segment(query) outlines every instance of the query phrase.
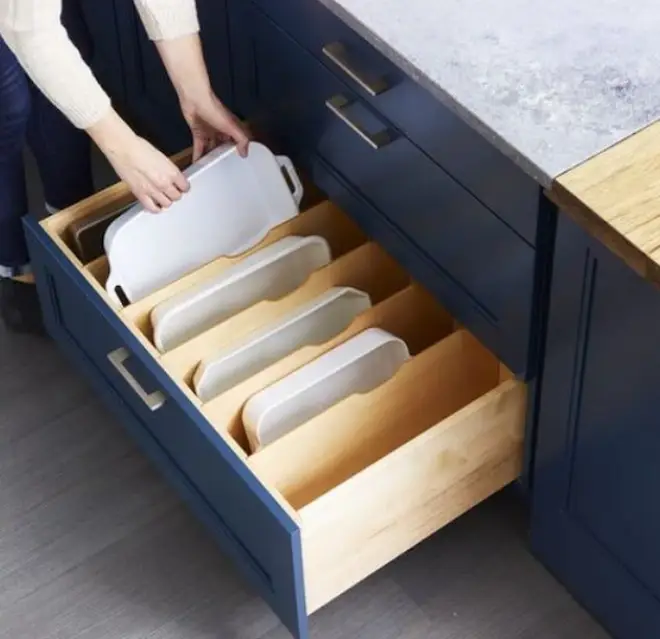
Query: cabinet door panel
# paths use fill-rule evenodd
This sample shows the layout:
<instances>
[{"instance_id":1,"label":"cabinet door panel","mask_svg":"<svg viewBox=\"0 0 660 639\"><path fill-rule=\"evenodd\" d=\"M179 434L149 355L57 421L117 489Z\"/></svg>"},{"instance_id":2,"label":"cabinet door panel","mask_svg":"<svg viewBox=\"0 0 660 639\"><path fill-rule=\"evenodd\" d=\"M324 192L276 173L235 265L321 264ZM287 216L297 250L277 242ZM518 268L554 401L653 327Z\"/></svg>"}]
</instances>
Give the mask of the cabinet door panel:
<instances>
[{"instance_id":1,"label":"cabinet door panel","mask_svg":"<svg viewBox=\"0 0 660 639\"><path fill-rule=\"evenodd\" d=\"M64 0L63 7L63 14L69 10L72 14L73 26L68 33L76 45L90 48L89 52L83 51L83 55L89 57L88 61L96 78L112 98L113 102L119 110L123 111L125 100L125 66L120 47L120 41L115 19L115 5L114 0L99 2L95 0L71 0L72 4L67 5L68 0Z\"/></svg>"},{"instance_id":2,"label":"cabinet door panel","mask_svg":"<svg viewBox=\"0 0 660 639\"><path fill-rule=\"evenodd\" d=\"M559 227L538 431L532 536L536 552L566 584L617 636L638 639L657 637L660 619L660 501L657 496L660 479L660 394L657 389L660 376L660 293L562 215Z\"/></svg>"},{"instance_id":3,"label":"cabinet door panel","mask_svg":"<svg viewBox=\"0 0 660 639\"><path fill-rule=\"evenodd\" d=\"M660 500L657 495L660 484L660 332L660 295L617 260L597 260L590 307L591 317L589 334L585 349L583 380L578 409L574 456L568 508L581 521L655 593L660 595Z\"/></svg>"}]
</instances>

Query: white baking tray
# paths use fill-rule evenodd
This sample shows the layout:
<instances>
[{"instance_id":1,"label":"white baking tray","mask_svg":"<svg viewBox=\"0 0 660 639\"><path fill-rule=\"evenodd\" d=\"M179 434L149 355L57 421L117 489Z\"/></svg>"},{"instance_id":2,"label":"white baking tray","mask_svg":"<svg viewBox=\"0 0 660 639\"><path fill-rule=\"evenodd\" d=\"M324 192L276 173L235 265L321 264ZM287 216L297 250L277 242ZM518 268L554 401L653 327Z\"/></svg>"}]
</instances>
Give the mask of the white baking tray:
<instances>
[{"instance_id":1,"label":"white baking tray","mask_svg":"<svg viewBox=\"0 0 660 639\"><path fill-rule=\"evenodd\" d=\"M221 256L236 256L256 245L271 229L296 215L302 194L302 185L289 159L275 156L263 144L251 143L247 158L240 158L235 146L224 145L216 149L185 171L191 185L191 190L162 213L153 214L136 205L112 223L104 236L104 246L111 270L105 288L116 303L121 304L118 286L129 302L133 302L174 281L189 272ZM284 169L294 186L293 194L283 174Z\"/></svg>"},{"instance_id":2,"label":"white baking tray","mask_svg":"<svg viewBox=\"0 0 660 639\"><path fill-rule=\"evenodd\" d=\"M372 390L392 377L410 356L407 346L403 340L379 328L371 328L364 331L251 397L244 406L242 413L243 422L251 449L256 452L321 413L348 396Z\"/></svg>"},{"instance_id":3,"label":"white baking tray","mask_svg":"<svg viewBox=\"0 0 660 639\"><path fill-rule=\"evenodd\" d=\"M227 269L219 275L160 303L151 312L154 342L160 352L167 352L217 324L261 301L280 298L296 289L316 270L331 262L331 251L327 241L319 236L298 237L289 235L250 255Z\"/></svg>"},{"instance_id":4,"label":"white baking tray","mask_svg":"<svg viewBox=\"0 0 660 639\"><path fill-rule=\"evenodd\" d=\"M203 360L197 368L193 380L195 392L205 402L217 396L304 346L321 344L336 336L349 326L354 319L372 305L368 293L349 287L333 287L322 295L295 310L275 323L254 332L238 343Z\"/></svg>"}]
</instances>

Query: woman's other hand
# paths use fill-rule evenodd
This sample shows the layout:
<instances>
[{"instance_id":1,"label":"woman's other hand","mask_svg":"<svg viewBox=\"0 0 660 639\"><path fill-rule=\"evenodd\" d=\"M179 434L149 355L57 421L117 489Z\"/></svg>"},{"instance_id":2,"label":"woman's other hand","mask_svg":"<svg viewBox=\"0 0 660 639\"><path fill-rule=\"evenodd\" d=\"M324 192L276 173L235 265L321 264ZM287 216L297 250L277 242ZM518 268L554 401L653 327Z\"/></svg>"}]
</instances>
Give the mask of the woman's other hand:
<instances>
[{"instance_id":1,"label":"woman's other hand","mask_svg":"<svg viewBox=\"0 0 660 639\"><path fill-rule=\"evenodd\" d=\"M182 113L191 129L193 138L193 160L195 161L219 144L225 142L235 142L242 157L248 154L249 136L235 116L226 108L214 93L210 82L199 37L197 33L169 40L161 40L156 42L157 49L179 98Z\"/></svg>"},{"instance_id":2,"label":"woman's other hand","mask_svg":"<svg viewBox=\"0 0 660 639\"><path fill-rule=\"evenodd\" d=\"M241 156L244 157L248 154L249 137L235 116L221 102L213 93L205 91L198 95L180 100L182 113L192 132L193 146L193 162L220 144L231 142L235 143Z\"/></svg>"},{"instance_id":3,"label":"woman's other hand","mask_svg":"<svg viewBox=\"0 0 660 639\"><path fill-rule=\"evenodd\" d=\"M179 200L189 189L189 182L175 164L148 142L135 134L112 109L102 119L87 130L91 137L104 154L120 178L125 182L142 205L151 212L159 212L167 208L175 201Z\"/></svg>"}]
</instances>

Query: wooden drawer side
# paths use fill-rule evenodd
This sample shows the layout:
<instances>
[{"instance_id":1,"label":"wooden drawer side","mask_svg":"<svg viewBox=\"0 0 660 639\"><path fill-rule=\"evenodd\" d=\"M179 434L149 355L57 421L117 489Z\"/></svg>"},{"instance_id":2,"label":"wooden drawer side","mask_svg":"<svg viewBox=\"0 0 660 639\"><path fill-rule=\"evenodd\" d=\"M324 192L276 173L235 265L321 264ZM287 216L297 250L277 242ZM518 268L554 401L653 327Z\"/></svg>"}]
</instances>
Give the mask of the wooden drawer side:
<instances>
[{"instance_id":1,"label":"wooden drawer side","mask_svg":"<svg viewBox=\"0 0 660 639\"><path fill-rule=\"evenodd\" d=\"M519 476L522 466L524 387L516 382L507 382L448 420L375 465L301 511L303 560L308 614L318 609L513 481Z\"/></svg>"}]
</instances>

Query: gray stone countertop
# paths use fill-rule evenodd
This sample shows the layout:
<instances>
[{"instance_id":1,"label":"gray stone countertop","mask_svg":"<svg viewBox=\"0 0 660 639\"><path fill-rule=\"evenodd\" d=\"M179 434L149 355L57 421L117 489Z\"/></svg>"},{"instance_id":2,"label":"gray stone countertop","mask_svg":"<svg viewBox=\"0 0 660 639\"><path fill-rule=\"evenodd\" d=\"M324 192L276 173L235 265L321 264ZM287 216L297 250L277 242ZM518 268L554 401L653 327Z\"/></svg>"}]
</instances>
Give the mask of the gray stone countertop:
<instances>
[{"instance_id":1,"label":"gray stone countertop","mask_svg":"<svg viewBox=\"0 0 660 639\"><path fill-rule=\"evenodd\" d=\"M491 141L544 186L549 186L553 178L660 118L660 0L554 0L542 3L534 0L321 0L328 8Z\"/></svg>"}]
</instances>

